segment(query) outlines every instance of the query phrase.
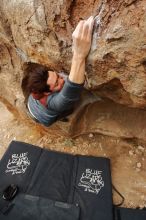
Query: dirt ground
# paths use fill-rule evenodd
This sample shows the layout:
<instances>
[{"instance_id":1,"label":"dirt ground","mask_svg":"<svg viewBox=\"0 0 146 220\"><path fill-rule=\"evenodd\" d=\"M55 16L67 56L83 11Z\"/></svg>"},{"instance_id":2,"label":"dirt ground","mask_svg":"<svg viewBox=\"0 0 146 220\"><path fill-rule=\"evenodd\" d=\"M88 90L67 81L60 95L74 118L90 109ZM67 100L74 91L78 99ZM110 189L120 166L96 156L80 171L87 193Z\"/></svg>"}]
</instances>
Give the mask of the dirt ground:
<instances>
[{"instance_id":1,"label":"dirt ground","mask_svg":"<svg viewBox=\"0 0 146 220\"><path fill-rule=\"evenodd\" d=\"M113 184L125 198L124 204L121 206L128 207L146 207L146 143L140 141L136 139L125 139L107 136L102 134L96 134L92 133L80 136L75 139L71 139L67 134L69 124L62 122L58 122L50 128L44 128L43 126L39 125L27 118L23 118L18 115L16 111L12 114L1 101L0 103L0 158L2 157L8 146L11 141L14 140L22 141L26 142L43 147L43 148L75 154L90 155L107 157L111 159L111 163L112 179ZM115 204L119 203L121 199L114 190L113 192L113 200Z\"/></svg>"}]
</instances>

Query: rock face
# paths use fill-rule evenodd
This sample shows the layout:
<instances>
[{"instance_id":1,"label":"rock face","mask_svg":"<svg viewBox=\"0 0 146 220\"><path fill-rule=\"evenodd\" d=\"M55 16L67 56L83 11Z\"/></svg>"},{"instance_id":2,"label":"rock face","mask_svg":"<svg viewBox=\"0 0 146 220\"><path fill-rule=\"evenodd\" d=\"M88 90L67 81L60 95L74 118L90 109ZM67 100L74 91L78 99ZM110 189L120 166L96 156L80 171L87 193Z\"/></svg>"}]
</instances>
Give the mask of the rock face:
<instances>
[{"instance_id":1,"label":"rock face","mask_svg":"<svg viewBox=\"0 0 146 220\"><path fill-rule=\"evenodd\" d=\"M91 15L98 15L95 20L93 39L91 50L87 60L87 70L89 81L89 88L101 96L108 97L116 102L133 107L145 108L146 104L146 0L128 0L91 0L87 1L81 0L22 0L18 1L12 0L0 0L0 91L0 96L8 100L13 105L22 110L24 99L21 90L21 82L23 75L23 67L32 63L39 63L55 69L56 71L63 70L69 73L71 62L71 55L72 57L71 46L72 42L71 37L73 30L80 19L85 19Z\"/></svg>"},{"instance_id":2,"label":"rock face","mask_svg":"<svg viewBox=\"0 0 146 220\"><path fill-rule=\"evenodd\" d=\"M124 138L129 139L134 139L136 138L142 140L146 143L146 111L141 109L133 108L127 108L126 106L119 104L112 102L114 101L106 100L98 100L100 101L88 104L82 108L81 109L75 116L77 116L72 119L72 122L70 128L70 133L72 137L76 137L82 134L95 133L101 133L108 136Z\"/></svg>"}]
</instances>

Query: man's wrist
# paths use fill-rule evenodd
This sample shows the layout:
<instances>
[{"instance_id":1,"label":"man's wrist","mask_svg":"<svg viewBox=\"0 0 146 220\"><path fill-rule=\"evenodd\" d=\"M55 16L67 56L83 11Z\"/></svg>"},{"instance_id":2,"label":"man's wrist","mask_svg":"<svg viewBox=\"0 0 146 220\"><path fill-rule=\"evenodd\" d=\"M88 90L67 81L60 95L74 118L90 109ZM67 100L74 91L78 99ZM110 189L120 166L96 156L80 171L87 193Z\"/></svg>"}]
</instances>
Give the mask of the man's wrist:
<instances>
[{"instance_id":1,"label":"man's wrist","mask_svg":"<svg viewBox=\"0 0 146 220\"><path fill-rule=\"evenodd\" d=\"M71 69L69 76L69 80L72 82L79 84L81 84L84 82L85 76L84 78L85 68L85 59L82 57L78 55L77 55L74 53L73 55Z\"/></svg>"},{"instance_id":2,"label":"man's wrist","mask_svg":"<svg viewBox=\"0 0 146 220\"><path fill-rule=\"evenodd\" d=\"M78 60L82 62L83 60L84 62L85 58L83 55L75 53L73 53L73 60L77 60L78 62Z\"/></svg>"}]
</instances>

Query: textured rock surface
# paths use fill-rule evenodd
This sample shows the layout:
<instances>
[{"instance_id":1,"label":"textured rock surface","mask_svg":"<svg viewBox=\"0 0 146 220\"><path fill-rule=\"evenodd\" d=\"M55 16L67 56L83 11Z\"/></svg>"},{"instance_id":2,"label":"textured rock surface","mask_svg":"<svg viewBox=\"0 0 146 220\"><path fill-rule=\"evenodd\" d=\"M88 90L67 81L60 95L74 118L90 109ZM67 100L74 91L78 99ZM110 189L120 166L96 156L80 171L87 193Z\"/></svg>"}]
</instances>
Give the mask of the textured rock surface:
<instances>
[{"instance_id":1,"label":"textured rock surface","mask_svg":"<svg viewBox=\"0 0 146 220\"><path fill-rule=\"evenodd\" d=\"M146 1L125 1L109 1L109 6L105 5L105 10L103 10L101 21L101 29L98 40L96 40L95 48L96 48L91 57L94 61L93 64L94 68L92 68L94 73L92 77L96 82L95 86L107 83L107 85L101 86L101 90L105 91L105 95L111 98L117 102L128 104L132 106L145 107L146 101L145 97L146 85L146 62L145 60L146 50ZM118 87L114 86L118 84Z\"/></svg>"},{"instance_id":2,"label":"textured rock surface","mask_svg":"<svg viewBox=\"0 0 146 220\"><path fill-rule=\"evenodd\" d=\"M88 104L79 111L72 120L72 122L70 128L70 132L72 137L76 137L82 134L95 133L101 133L105 135L116 137L131 139L137 138L146 142L146 112L145 110L127 107L120 104L117 104L111 101L107 100L100 100L100 101L89 104Z\"/></svg>"},{"instance_id":3,"label":"textured rock surface","mask_svg":"<svg viewBox=\"0 0 146 220\"><path fill-rule=\"evenodd\" d=\"M52 0L24 0L18 1L0 0L0 30L1 72L0 76L2 80L3 84L0 88L0 94L5 97L14 104L21 102L21 98L20 82L23 75L22 67L25 63L32 62L40 63L54 68L58 70L64 69L67 72L69 72L71 60L71 34L80 19L84 19L91 15L100 14L95 22L92 47L88 60L87 70L89 77L90 89L96 89L100 95L109 97L115 101L123 104L145 108L146 102L145 94L146 90L146 25L146 4L145 0L138 1L134 0L114 0L108 1L92 0L88 1L78 0L74 1L70 0L62 0L58 1ZM4 89L4 84L6 85Z\"/></svg>"}]
</instances>

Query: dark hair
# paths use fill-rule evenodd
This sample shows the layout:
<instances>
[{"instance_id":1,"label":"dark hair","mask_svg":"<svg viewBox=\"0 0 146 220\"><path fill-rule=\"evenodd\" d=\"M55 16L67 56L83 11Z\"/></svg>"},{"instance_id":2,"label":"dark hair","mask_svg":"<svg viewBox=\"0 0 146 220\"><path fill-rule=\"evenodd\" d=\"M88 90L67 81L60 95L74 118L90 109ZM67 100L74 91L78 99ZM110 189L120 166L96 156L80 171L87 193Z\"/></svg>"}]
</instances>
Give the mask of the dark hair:
<instances>
[{"instance_id":1,"label":"dark hair","mask_svg":"<svg viewBox=\"0 0 146 220\"><path fill-rule=\"evenodd\" d=\"M30 94L31 93L42 94L44 92L50 92L50 89L48 84L47 86L48 73L49 69L46 67L42 65L34 63L29 63L24 70L24 76L22 80L22 84L21 85L23 93L26 99L27 99Z\"/></svg>"}]
</instances>

